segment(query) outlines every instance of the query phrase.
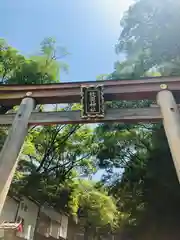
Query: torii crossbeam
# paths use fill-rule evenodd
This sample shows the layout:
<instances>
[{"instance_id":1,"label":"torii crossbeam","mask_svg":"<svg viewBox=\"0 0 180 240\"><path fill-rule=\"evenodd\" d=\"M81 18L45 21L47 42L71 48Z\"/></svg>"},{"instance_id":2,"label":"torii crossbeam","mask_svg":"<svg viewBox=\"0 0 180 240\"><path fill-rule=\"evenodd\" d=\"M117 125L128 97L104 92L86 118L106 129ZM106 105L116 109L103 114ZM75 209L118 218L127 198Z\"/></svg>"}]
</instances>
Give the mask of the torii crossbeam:
<instances>
[{"instance_id":1,"label":"torii crossbeam","mask_svg":"<svg viewBox=\"0 0 180 240\"><path fill-rule=\"evenodd\" d=\"M55 84L33 85L0 85L0 103L7 106L12 105L16 105L20 104L22 99L26 97L28 92L30 97L35 99L37 104L46 104L69 103L76 103L80 102L81 98L81 86L84 85L88 86L96 84L100 84L104 85L104 101L127 100L137 100L148 99L155 100L158 92L160 91L163 84L167 85L168 90L172 91L175 97L180 93L180 77L156 77L154 78L149 78L137 80L116 80L94 81L84 82L62 83Z\"/></svg>"},{"instance_id":2,"label":"torii crossbeam","mask_svg":"<svg viewBox=\"0 0 180 240\"><path fill-rule=\"evenodd\" d=\"M0 213L1 213L18 161L18 157L27 134L29 125L66 124L106 122L156 122L162 119L171 151L178 178L180 182L180 116L178 106L176 100L179 104L180 90L180 77L159 77L157 78L150 78L135 80L110 80L95 82L83 82L67 83L36 85L0 85L0 105L7 106L11 106L20 105L19 111L15 114L10 114L0 115L0 125L12 125L4 145L0 154ZM104 86L103 95L103 101L134 100L145 100L143 99L157 100L159 107L152 107L144 109L127 109L105 110L103 117L87 118L82 118L79 111L65 112L46 112L40 113L32 112L36 104L78 103L81 101L81 86L90 86L100 84ZM90 105L94 107L95 103L92 101Z\"/></svg>"}]
</instances>

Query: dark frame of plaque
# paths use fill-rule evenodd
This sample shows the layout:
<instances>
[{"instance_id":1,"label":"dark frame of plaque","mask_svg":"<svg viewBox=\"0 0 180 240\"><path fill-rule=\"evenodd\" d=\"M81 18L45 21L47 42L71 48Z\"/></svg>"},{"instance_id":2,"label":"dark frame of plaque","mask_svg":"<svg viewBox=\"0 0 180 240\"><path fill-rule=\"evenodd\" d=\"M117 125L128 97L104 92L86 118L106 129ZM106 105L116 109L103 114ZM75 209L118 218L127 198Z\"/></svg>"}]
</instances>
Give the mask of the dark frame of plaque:
<instances>
[{"instance_id":1,"label":"dark frame of plaque","mask_svg":"<svg viewBox=\"0 0 180 240\"><path fill-rule=\"evenodd\" d=\"M94 118L103 118L104 116L104 98L103 89L104 89L103 85L96 85L84 86L85 85L81 86L81 103L82 105L81 118L87 119Z\"/></svg>"}]
</instances>

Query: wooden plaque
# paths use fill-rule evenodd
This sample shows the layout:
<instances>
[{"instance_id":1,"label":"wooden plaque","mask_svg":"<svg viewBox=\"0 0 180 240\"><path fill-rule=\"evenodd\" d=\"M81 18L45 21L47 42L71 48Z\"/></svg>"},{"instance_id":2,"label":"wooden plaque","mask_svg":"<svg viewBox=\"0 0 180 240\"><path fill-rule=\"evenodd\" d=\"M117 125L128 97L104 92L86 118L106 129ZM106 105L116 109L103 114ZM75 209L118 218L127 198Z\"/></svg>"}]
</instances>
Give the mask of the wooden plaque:
<instances>
[{"instance_id":1,"label":"wooden plaque","mask_svg":"<svg viewBox=\"0 0 180 240\"><path fill-rule=\"evenodd\" d=\"M84 118L88 119L93 118L103 118L104 116L104 102L103 89L103 85L91 85L89 86L81 86L81 100L82 108L81 117Z\"/></svg>"}]
</instances>

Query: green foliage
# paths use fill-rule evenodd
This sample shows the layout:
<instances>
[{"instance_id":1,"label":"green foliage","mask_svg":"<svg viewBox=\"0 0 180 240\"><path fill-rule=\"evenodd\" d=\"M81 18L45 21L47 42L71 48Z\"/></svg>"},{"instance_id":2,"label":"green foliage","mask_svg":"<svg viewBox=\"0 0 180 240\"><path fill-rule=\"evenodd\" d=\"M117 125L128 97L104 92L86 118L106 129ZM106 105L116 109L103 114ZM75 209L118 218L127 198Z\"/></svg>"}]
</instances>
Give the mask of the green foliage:
<instances>
[{"instance_id":1,"label":"green foliage","mask_svg":"<svg viewBox=\"0 0 180 240\"><path fill-rule=\"evenodd\" d=\"M104 229L103 232L111 231L118 226L118 221L124 217L117 209L115 200L110 196L109 196L107 192L104 188L97 186L97 184L88 180L80 180L75 180L73 183L70 196L70 200L69 204L72 213L75 218L78 218L78 221L83 224L85 231L84 230L85 238L90 235L96 236L101 235L100 229Z\"/></svg>"},{"instance_id":2,"label":"green foliage","mask_svg":"<svg viewBox=\"0 0 180 240\"><path fill-rule=\"evenodd\" d=\"M162 225L165 221L172 225L176 225L179 217L179 204L180 198L179 187L167 142L161 124L100 124L94 129L84 125L66 126L37 127L31 130L24 146L24 151L13 182L12 188L21 193L31 195L42 203L49 202L56 208L71 212L80 222L83 217L85 227L97 233L97 228L105 228L117 226L143 229L143 227L153 222L158 226ZM107 79L129 79L133 80L142 77L152 76L175 75L179 74L180 54L180 38L178 25L180 18L179 12L180 2L171 0L137 0L125 14L121 22L122 31L116 49L117 53L125 53L126 59L122 62L116 62L112 74L103 74L97 77L97 80ZM59 60L68 54L65 48L60 48L58 52L54 40L50 38L42 42L40 55L29 58L22 56L14 49L1 40L0 45L0 75L2 84L14 83L35 84L42 83L57 82L61 70L67 70L67 66ZM133 108L150 106L151 101L141 100L143 101L124 101L107 103L107 108ZM80 179L84 177L89 178L99 169L103 169L107 172L103 176L101 183L96 184L90 181ZM71 109L76 110L82 107L78 104L68 105L64 110ZM2 140L7 131L2 130ZM108 188L108 192L104 189L104 184Z\"/></svg>"},{"instance_id":3,"label":"green foliage","mask_svg":"<svg viewBox=\"0 0 180 240\"><path fill-rule=\"evenodd\" d=\"M98 81L102 80L106 80L108 78L109 74L101 74L97 76L96 79Z\"/></svg>"},{"instance_id":4,"label":"green foliage","mask_svg":"<svg viewBox=\"0 0 180 240\"><path fill-rule=\"evenodd\" d=\"M59 60L68 54L64 48L60 48L59 53L57 52L57 48L54 40L50 38L46 38L41 44L41 54L38 56L32 56L31 58L27 58L23 56L15 49L10 46L2 39L0 41L0 73L1 83L6 84L42 84L54 82L59 82L60 70L64 71L68 71L68 66L63 62Z\"/></svg>"},{"instance_id":5,"label":"green foliage","mask_svg":"<svg viewBox=\"0 0 180 240\"><path fill-rule=\"evenodd\" d=\"M44 189L45 183L55 188L57 184L63 184L67 179L71 179L75 170L82 176L87 176L93 172L96 171L95 164L92 159L96 146L93 142L93 138L94 138L92 130L86 126L74 125L58 125L60 126L38 127L34 128L30 133L25 144L24 153L28 159L20 161L18 169L24 176L22 180L21 186L24 186L23 191L27 192L31 192L37 179L38 181L36 184L37 189L32 193L42 201L46 201L46 195L52 194L57 198L57 193L51 193ZM43 198L41 194L44 190Z\"/></svg>"},{"instance_id":6,"label":"green foliage","mask_svg":"<svg viewBox=\"0 0 180 240\"><path fill-rule=\"evenodd\" d=\"M17 50L12 47L8 45L4 39L0 39L0 83L3 84L42 84L58 82L60 81L60 71L68 71L68 65L60 60L64 57L69 53L65 50L66 49L61 47L58 52L58 47L56 46L55 41L51 38L46 38L41 44L41 51L39 55L28 58L20 54ZM5 107L2 104L0 107L0 113L5 113L9 110L13 108L13 106Z\"/></svg>"},{"instance_id":7,"label":"green foliage","mask_svg":"<svg viewBox=\"0 0 180 240\"><path fill-rule=\"evenodd\" d=\"M72 191L71 202L72 213L75 215L80 215L84 217L85 216L88 224L93 225L96 227L100 226L104 226L109 224L112 226L114 226L116 222L116 216L117 212L116 205L113 199L106 194L108 193L101 189L97 189L95 183L85 180L76 180L74 184L74 190Z\"/></svg>"},{"instance_id":8,"label":"green foliage","mask_svg":"<svg viewBox=\"0 0 180 240\"><path fill-rule=\"evenodd\" d=\"M129 9L126 13L121 21L122 30L120 36L119 41L116 48L117 52L126 52L128 59L132 59L136 58L143 53L143 65L145 70L154 67L166 64L174 65L170 73L175 75L179 73L179 68L176 64L177 61L179 64L179 49L180 45L179 40L180 37L179 32L179 28L178 24L180 20L179 11L180 5L179 1L167 0L161 0L157 1L153 0L139 0L134 3Z\"/></svg>"},{"instance_id":9,"label":"green foliage","mask_svg":"<svg viewBox=\"0 0 180 240\"><path fill-rule=\"evenodd\" d=\"M98 170L95 158L98 151L98 145L92 128L85 125L60 125L58 126L34 127L30 130L25 142L16 173L10 190L16 193L30 196L43 204L47 202L57 209L68 211L78 218L80 217L78 212L83 211L86 221L86 226L96 229L97 226L101 227L107 225L114 226L117 218L117 213L116 205L113 199L102 189L97 188L93 182L85 180L77 180L77 178L84 177L89 177ZM68 54L65 48L57 48L54 38L46 38L41 44L41 50L39 55L28 58L23 56L15 49L10 46L2 39L0 43L0 73L1 83L6 84L42 84L55 82L59 82L60 71L68 71L68 66L60 60ZM63 109L56 106L56 111L66 110L70 109L77 110L81 108L80 104L69 105ZM1 138L2 144L7 133L6 129L1 129ZM16 111L17 107L12 110Z\"/></svg>"},{"instance_id":10,"label":"green foliage","mask_svg":"<svg viewBox=\"0 0 180 240\"><path fill-rule=\"evenodd\" d=\"M161 124L155 125L147 124L141 125L110 124L112 125L102 124L96 130L100 143L100 151L98 154L98 159L100 166L105 168L107 172L103 179L109 186L109 193L114 195L120 212L126 214L126 226L134 228L141 233L150 227L156 225L159 229L166 225L170 229L179 224L178 216L179 212L178 203L180 199L179 191L179 187L172 159L165 135ZM171 75L179 75L179 59L180 55L179 50L179 29L178 25L179 19L179 2L168 0L164 1L144 0L137 0L129 9L125 14L121 22L122 31L116 48L117 52L126 54L126 61L115 63L115 71L108 77L112 79L136 79L140 77L152 76ZM108 103L108 107L118 108L123 107L149 106L152 102L145 101L132 102L122 101L120 102ZM114 169L119 170L119 174L114 174ZM135 236L135 232L133 232L133 237Z\"/></svg>"}]
</instances>

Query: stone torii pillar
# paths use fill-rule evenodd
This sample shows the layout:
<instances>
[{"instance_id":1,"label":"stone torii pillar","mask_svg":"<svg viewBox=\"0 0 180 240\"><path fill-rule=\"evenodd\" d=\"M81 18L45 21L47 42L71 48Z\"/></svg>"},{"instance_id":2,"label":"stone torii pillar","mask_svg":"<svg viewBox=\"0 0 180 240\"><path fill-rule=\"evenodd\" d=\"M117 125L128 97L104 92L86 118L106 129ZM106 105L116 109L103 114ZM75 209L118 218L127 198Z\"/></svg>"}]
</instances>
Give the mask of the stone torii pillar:
<instances>
[{"instance_id":1,"label":"stone torii pillar","mask_svg":"<svg viewBox=\"0 0 180 240\"><path fill-rule=\"evenodd\" d=\"M157 95L157 102L160 107L161 112L163 119L163 123L165 131L169 145L174 163L177 175L177 176L180 183L180 113L177 105L173 95L171 91L167 90L167 86L165 85L161 88L165 90L160 91Z\"/></svg>"},{"instance_id":2,"label":"stone torii pillar","mask_svg":"<svg viewBox=\"0 0 180 240\"><path fill-rule=\"evenodd\" d=\"M18 158L20 153L26 136L27 136L28 132L28 122L31 114L35 106L35 102L34 99L30 98L31 93L27 93L26 95L27 97L23 99L18 110L14 120L12 124L12 126L8 133L8 135L5 142L3 147L0 153L0 215L3 208L6 197L8 192L15 172L18 162Z\"/></svg>"}]
</instances>

